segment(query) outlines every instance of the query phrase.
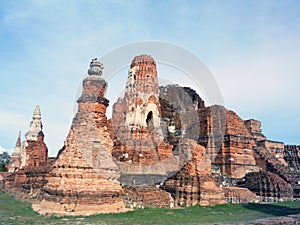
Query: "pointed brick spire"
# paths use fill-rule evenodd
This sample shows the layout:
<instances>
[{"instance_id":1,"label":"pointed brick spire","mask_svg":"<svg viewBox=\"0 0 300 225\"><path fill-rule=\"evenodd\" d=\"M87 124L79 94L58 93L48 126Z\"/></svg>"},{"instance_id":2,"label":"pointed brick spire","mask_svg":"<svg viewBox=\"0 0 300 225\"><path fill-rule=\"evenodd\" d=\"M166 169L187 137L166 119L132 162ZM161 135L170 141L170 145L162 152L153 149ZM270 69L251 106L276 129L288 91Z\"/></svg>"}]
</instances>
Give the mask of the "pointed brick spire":
<instances>
[{"instance_id":1,"label":"pointed brick spire","mask_svg":"<svg viewBox=\"0 0 300 225\"><path fill-rule=\"evenodd\" d=\"M21 131L19 131L17 140L16 145L13 150L12 153L13 156L20 156L21 150L21 136L20 138L21 134Z\"/></svg>"},{"instance_id":2,"label":"pointed brick spire","mask_svg":"<svg viewBox=\"0 0 300 225\"><path fill-rule=\"evenodd\" d=\"M18 136L17 143L16 141L16 146L14 147L21 147L21 136L20 138L21 134L21 131L19 131Z\"/></svg>"}]
</instances>

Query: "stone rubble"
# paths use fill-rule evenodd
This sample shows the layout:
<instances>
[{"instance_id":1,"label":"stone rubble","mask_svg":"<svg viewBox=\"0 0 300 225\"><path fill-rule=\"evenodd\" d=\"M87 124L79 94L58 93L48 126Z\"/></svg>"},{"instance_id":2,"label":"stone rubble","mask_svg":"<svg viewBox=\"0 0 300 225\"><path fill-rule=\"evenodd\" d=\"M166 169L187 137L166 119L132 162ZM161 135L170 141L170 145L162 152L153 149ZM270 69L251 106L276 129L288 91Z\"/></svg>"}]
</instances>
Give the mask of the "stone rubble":
<instances>
[{"instance_id":1,"label":"stone rubble","mask_svg":"<svg viewBox=\"0 0 300 225\"><path fill-rule=\"evenodd\" d=\"M189 139L184 139L179 144L179 151L183 151L191 155L180 160L185 161L185 165L181 170L174 175L167 179L163 184L161 188L171 194L174 200L174 206L190 206L197 205L206 206L220 204L224 204L225 202L223 192L221 188L217 186L217 184L210 172L211 160L205 156L205 149L194 141Z\"/></svg>"}]
</instances>

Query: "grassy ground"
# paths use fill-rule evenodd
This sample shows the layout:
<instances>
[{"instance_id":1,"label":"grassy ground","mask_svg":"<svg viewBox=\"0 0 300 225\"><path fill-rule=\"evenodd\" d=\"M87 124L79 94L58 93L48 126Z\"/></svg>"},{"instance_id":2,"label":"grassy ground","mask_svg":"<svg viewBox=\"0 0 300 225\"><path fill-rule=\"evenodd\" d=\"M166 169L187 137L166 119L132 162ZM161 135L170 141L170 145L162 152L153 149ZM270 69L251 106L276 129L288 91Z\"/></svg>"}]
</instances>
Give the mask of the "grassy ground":
<instances>
[{"instance_id":1,"label":"grassy ground","mask_svg":"<svg viewBox=\"0 0 300 225\"><path fill-rule=\"evenodd\" d=\"M300 213L300 202L291 202L272 204L257 204L235 205L220 205L213 207L191 207L171 210L169 209L153 209L135 210L130 212L118 214L98 215L86 217L44 217L39 215L31 209L31 204L17 201L12 197L0 192L0 225L16 224L20 225L25 224L35 225L48 224L113 224L188 224L206 224L223 223L243 221L247 221L261 218L277 216L282 216Z\"/></svg>"}]
</instances>

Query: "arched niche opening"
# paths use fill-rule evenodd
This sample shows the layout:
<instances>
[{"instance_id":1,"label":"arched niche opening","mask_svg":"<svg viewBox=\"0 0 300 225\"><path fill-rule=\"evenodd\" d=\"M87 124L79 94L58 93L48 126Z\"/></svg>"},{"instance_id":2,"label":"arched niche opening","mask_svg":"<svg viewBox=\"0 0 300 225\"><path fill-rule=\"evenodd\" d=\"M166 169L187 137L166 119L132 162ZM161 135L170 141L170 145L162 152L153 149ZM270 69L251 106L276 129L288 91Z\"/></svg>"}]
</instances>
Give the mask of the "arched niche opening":
<instances>
[{"instance_id":1,"label":"arched niche opening","mask_svg":"<svg viewBox=\"0 0 300 225\"><path fill-rule=\"evenodd\" d=\"M153 117L153 112L151 111L147 114L146 121L147 126L150 131L154 128Z\"/></svg>"}]
</instances>

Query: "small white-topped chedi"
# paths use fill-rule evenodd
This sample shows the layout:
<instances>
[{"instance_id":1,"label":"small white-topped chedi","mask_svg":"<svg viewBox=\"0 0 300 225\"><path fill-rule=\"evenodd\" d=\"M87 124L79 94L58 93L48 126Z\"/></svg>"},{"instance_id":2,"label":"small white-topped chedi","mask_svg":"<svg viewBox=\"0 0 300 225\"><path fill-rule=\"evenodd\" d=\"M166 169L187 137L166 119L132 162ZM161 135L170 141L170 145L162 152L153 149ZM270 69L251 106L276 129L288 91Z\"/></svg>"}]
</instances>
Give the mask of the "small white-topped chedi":
<instances>
[{"instance_id":1,"label":"small white-topped chedi","mask_svg":"<svg viewBox=\"0 0 300 225\"><path fill-rule=\"evenodd\" d=\"M21 150L22 152L21 145L21 139L20 134L21 136L21 131L19 131L19 132L16 144L12 152L12 156L10 160L9 167L9 168L8 172L12 173L17 171L20 167L21 163Z\"/></svg>"},{"instance_id":2,"label":"small white-topped chedi","mask_svg":"<svg viewBox=\"0 0 300 225\"><path fill-rule=\"evenodd\" d=\"M28 157L26 153L26 148L28 145L27 141L37 141L38 139L39 134L42 133L42 128L43 128L41 120L41 114L40 107L37 105L35 108L33 115L32 120L30 123L30 127L28 132L25 134L25 138L26 140L22 143L21 156L21 168L23 168L26 164L27 159L28 161Z\"/></svg>"},{"instance_id":3,"label":"small white-topped chedi","mask_svg":"<svg viewBox=\"0 0 300 225\"><path fill-rule=\"evenodd\" d=\"M34 112L33 116L33 120L31 121L29 130L25 135L26 140L37 140L38 135L42 130L41 114L39 106L36 106Z\"/></svg>"}]
</instances>

